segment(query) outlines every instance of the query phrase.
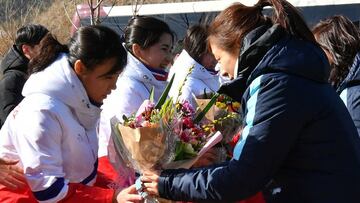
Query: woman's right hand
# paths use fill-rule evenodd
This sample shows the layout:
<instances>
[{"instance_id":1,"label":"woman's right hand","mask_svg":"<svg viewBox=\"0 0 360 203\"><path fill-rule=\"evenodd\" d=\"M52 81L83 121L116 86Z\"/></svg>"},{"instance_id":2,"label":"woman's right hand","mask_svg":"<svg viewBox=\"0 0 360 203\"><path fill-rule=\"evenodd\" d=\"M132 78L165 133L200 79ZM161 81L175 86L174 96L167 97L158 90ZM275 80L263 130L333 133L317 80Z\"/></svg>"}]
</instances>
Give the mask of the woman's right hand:
<instances>
[{"instance_id":1,"label":"woman's right hand","mask_svg":"<svg viewBox=\"0 0 360 203\"><path fill-rule=\"evenodd\" d=\"M138 193L134 185L129 186L129 187L122 190L116 191L115 196L116 194L116 198L114 202L119 203L140 203L143 199Z\"/></svg>"},{"instance_id":2,"label":"woman's right hand","mask_svg":"<svg viewBox=\"0 0 360 203\"><path fill-rule=\"evenodd\" d=\"M18 160L10 160L2 158L0 158L0 184L1 184L11 189L15 190L26 186L26 182L25 178L23 174L23 170L19 167L15 165L18 163Z\"/></svg>"}]
</instances>

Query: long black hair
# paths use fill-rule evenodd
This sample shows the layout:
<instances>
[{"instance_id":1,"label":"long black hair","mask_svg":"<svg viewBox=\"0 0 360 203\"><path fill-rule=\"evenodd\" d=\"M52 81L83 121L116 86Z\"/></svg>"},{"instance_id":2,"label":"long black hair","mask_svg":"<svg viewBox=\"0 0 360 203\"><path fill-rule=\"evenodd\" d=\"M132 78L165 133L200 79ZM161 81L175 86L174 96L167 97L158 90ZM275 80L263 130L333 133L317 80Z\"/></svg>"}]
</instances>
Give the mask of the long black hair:
<instances>
[{"instance_id":1,"label":"long black hair","mask_svg":"<svg viewBox=\"0 0 360 203\"><path fill-rule=\"evenodd\" d=\"M71 39L68 45L69 51L69 63L73 66L76 60L81 60L87 68L91 70L97 65L102 63L106 59L115 58L116 62L114 67L109 74L118 72L123 70L126 65L127 61L127 54L124 48L121 43L120 36L116 32L109 28L104 26L94 25L96 26L81 27L74 35Z\"/></svg>"},{"instance_id":2,"label":"long black hair","mask_svg":"<svg viewBox=\"0 0 360 203\"><path fill-rule=\"evenodd\" d=\"M43 70L47 67L53 62L55 61L59 54L59 53L63 52L64 53L68 53L68 49L66 45L63 45L59 42L57 40L51 33L47 33L40 42L39 44L40 48L40 52L33 58L30 61L28 65L28 70L29 74L39 72Z\"/></svg>"},{"instance_id":3,"label":"long black hair","mask_svg":"<svg viewBox=\"0 0 360 203\"><path fill-rule=\"evenodd\" d=\"M161 36L165 33L172 35L172 41L174 41L174 35L169 26L165 22L153 17L145 16L134 16L129 22L125 30L125 46L128 51L132 52L132 44L138 44L143 50L159 42Z\"/></svg>"},{"instance_id":4,"label":"long black hair","mask_svg":"<svg viewBox=\"0 0 360 203\"><path fill-rule=\"evenodd\" d=\"M68 59L71 66L74 67L75 60L80 60L85 65L87 69L92 70L98 65L102 63L107 59L115 58L116 62L112 70L107 74L112 74L123 70L127 62L127 53L121 43L120 36L110 28L98 25L88 26L79 28L70 40L67 46L60 44L49 32L40 43L40 54L30 61L29 68L31 73L42 71L53 62L54 62L60 53L68 53Z\"/></svg>"},{"instance_id":5,"label":"long black hair","mask_svg":"<svg viewBox=\"0 0 360 203\"><path fill-rule=\"evenodd\" d=\"M347 75L357 53L360 52L360 32L358 28L347 18L343 16L337 15L321 21L313 28L313 32L317 41L320 45L330 56L332 69L330 74L329 81L336 89Z\"/></svg>"}]
</instances>

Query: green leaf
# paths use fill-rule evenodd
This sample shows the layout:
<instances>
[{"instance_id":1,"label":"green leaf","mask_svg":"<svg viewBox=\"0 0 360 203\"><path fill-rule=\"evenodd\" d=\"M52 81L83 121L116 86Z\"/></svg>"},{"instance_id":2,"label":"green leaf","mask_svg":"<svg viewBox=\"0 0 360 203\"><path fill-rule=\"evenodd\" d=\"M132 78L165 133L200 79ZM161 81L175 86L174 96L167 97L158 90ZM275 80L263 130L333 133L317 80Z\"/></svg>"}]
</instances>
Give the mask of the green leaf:
<instances>
[{"instance_id":1,"label":"green leaf","mask_svg":"<svg viewBox=\"0 0 360 203\"><path fill-rule=\"evenodd\" d=\"M130 120L125 116L127 115L123 115L122 117L125 124L126 123Z\"/></svg>"},{"instance_id":2,"label":"green leaf","mask_svg":"<svg viewBox=\"0 0 360 203\"><path fill-rule=\"evenodd\" d=\"M184 156L183 151L184 153L183 147L183 143L181 141L177 141L176 144L175 154L175 158L174 161L181 160L182 160Z\"/></svg>"},{"instance_id":3,"label":"green leaf","mask_svg":"<svg viewBox=\"0 0 360 203\"><path fill-rule=\"evenodd\" d=\"M188 156L193 157L197 155L197 154L194 149L192 145L189 143L185 143L183 149L184 151Z\"/></svg>"},{"instance_id":4,"label":"green leaf","mask_svg":"<svg viewBox=\"0 0 360 203\"><path fill-rule=\"evenodd\" d=\"M174 73L170 81L167 85L159 100L155 106L155 109L160 109L161 107L164 103L165 102L171 87L174 79L175 74Z\"/></svg>"},{"instance_id":5,"label":"green leaf","mask_svg":"<svg viewBox=\"0 0 360 203\"><path fill-rule=\"evenodd\" d=\"M176 144L175 154L175 158L174 161L190 159L196 156L197 154L193 147L190 143L185 143L181 141L178 141Z\"/></svg>"},{"instance_id":6,"label":"green leaf","mask_svg":"<svg viewBox=\"0 0 360 203\"><path fill-rule=\"evenodd\" d=\"M150 93L150 94L149 98L150 102L154 103L154 86L152 86Z\"/></svg>"},{"instance_id":7,"label":"green leaf","mask_svg":"<svg viewBox=\"0 0 360 203\"><path fill-rule=\"evenodd\" d=\"M217 94L216 92L212 97L210 101L205 107L196 117L194 120L195 125L196 124L199 123L210 109L216 102L216 101L219 96L218 92Z\"/></svg>"},{"instance_id":8,"label":"green leaf","mask_svg":"<svg viewBox=\"0 0 360 203\"><path fill-rule=\"evenodd\" d=\"M187 80L187 79L192 72L193 72L195 65L194 63L192 66L191 65L184 79L179 88L177 98L175 103L179 103L179 98L181 97L182 93L182 89L184 86Z\"/></svg>"},{"instance_id":9,"label":"green leaf","mask_svg":"<svg viewBox=\"0 0 360 203\"><path fill-rule=\"evenodd\" d=\"M165 113L169 110L167 109L168 107L170 101L171 103L171 99L167 99L164 103L160 108L159 114L161 117L165 115Z\"/></svg>"}]
</instances>

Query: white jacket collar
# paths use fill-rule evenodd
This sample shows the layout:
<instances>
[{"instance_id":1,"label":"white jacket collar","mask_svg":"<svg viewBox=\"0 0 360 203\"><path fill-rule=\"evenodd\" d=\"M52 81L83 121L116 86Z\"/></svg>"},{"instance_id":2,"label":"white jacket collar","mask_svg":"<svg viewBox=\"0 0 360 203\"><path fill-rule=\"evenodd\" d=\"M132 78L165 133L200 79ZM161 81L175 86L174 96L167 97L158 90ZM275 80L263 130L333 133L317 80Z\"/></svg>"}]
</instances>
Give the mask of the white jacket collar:
<instances>
[{"instance_id":1,"label":"white jacket collar","mask_svg":"<svg viewBox=\"0 0 360 203\"><path fill-rule=\"evenodd\" d=\"M150 84L156 87L161 87L165 85L163 84L168 82L164 81L160 81L155 78L151 72L151 71L146 68L144 64L129 52L128 53L127 55L128 63L123 74L123 75L133 79L137 80L146 84Z\"/></svg>"},{"instance_id":2,"label":"white jacket collar","mask_svg":"<svg viewBox=\"0 0 360 203\"><path fill-rule=\"evenodd\" d=\"M73 109L78 117L81 123L86 129L90 129L95 127L96 123L99 118L100 112L100 108L97 107L91 104L85 89L82 83L68 63L67 56L66 54L60 54L58 58L48 67L44 70L40 72L31 75L25 84L23 89L22 94L26 97L30 96L34 94L44 94L59 100Z\"/></svg>"},{"instance_id":3,"label":"white jacket collar","mask_svg":"<svg viewBox=\"0 0 360 203\"><path fill-rule=\"evenodd\" d=\"M214 75L213 75L204 67L196 61L188 54L186 50L183 50L176 60L174 64L171 69L175 72L176 72L176 75L185 75L188 73L190 66L191 68L194 64L194 68L190 76L188 77L191 77L202 80L205 80L214 78Z\"/></svg>"}]
</instances>

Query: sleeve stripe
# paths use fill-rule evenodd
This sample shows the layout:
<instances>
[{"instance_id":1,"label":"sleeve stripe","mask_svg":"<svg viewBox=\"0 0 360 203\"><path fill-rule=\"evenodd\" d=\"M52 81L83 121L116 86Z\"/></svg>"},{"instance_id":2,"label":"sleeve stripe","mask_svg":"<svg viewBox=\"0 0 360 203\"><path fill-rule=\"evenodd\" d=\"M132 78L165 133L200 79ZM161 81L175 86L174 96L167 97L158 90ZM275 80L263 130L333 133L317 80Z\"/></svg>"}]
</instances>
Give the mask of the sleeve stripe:
<instances>
[{"instance_id":1,"label":"sleeve stripe","mask_svg":"<svg viewBox=\"0 0 360 203\"><path fill-rule=\"evenodd\" d=\"M347 89L345 89L341 92L340 96L342 100L345 104L347 107Z\"/></svg>"},{"instance_id":2,"label":"sleeve stripe","mask_svg":"<svg viewBox=\"0 0 360 203\"><path fill-rule=\"evenodd\" d=\"M96 178L98 166L98 159L97 159L94 165L94 168L91 174L81 182L81 183L85 185L92 181L95 177Z\"/></svg>"},{"instance_id":3,"label":"sleeve stripe","mask_svg":"<svg viewBox=\"0 0 360 203\"><path fill-rule=\"evenodd\" d=\"M33 192L34 195L37 200L41 201L45 201L56 197L60 193L63 188L65 184L64 178L57 178L57 179L51 186L46 189L41 191Z\"/></svg>"},{"instance_id":4,"label":"sleeve stripe","mask_svg":"<svg viewBox=\"0 0 360 203\"><path fill-rule=\"evenodd\" d=\"M260 87L260 84L262 76L258 76L250 85L250 97L247 102L246 104L247 112L245 119L245 126L241 135L241 137L235 146L233 155L234 159L239 160L242 150L245 144L247 138L249 134L250 130L253 126L253 121L255 116L256 104L259 91Z\"/></svg>"}]
</instances>

